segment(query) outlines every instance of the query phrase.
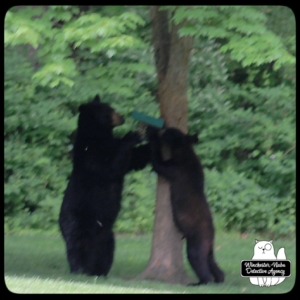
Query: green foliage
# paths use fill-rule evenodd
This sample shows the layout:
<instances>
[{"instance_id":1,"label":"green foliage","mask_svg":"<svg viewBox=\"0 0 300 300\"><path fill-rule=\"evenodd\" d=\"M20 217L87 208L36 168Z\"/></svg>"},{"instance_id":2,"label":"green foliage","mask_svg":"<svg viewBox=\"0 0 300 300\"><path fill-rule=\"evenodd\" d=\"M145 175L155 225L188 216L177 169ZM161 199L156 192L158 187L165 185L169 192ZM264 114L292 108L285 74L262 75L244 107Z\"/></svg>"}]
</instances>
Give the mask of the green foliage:
<instances>
[{"instance_id":1,"label":"green foliage","mask_svg":"<svg viewBox=\"0 0 300 300\"><path fill-rule=\"evenodd\" d=\"M138 26L144 25L145 21L133 12L125 12L118 16L106 17L98 13L81 14L77 7L70 7L48 6L44 13L39 9L34 9L28 15L28 8L7 12L5 22L5 44L13 46L19 45L28 44L35 48L39 47L37 54L43 63L42 68L34 74L33 78L37 84L43 86L56 87L60 82L71 87L74 83L73 79L76 74L76 60L69 58L71 56L75 56L76 49L89 49L89 53L98 53L104 51L110 58L118 51L130 48L145 48L143 41L129 32L136 30Z\"/></svg>"},{"instance_id":2,"label":"green foliage","mask_svg":"<svg viewBox=\"0 0 300 300\"><path fill-rule=\"evenodd\" d=\"M122 202L122 208L114 228L119 232L132 233L144 233L151 232L152 230L154 219L155 190L154 188L156 184L156 175L153 173L149 176L150 171L148 167L147 170L142 172L132 172L126 176L125 187L123 191L123 199L127 199Z\"/></svg>"},{"instance_id":3,"label":"green foliage","mask_svg":"<svg viewBox=\"0 0 300 300\"><path fill-rule=\"evenodd\" d=\"M215 212L222 215L225 221L225 227L229 229L234 229L243 232L251 232L264 231L267 229L271 231L276 235L294 233L295 229L295 201L290 197L286 197L278 198L272 189L263 188L254 181L246 177L246 174L237 172L228 168L222 172L212 169L206 171L207 195L211 206Z\"/></svg>"},{"instance_id":4,"label":"green foliage","mask_svg":"<svg viewBox=\"0 0 300 300\"><path fill-rule=\"evenodd\" d=\"M179 30L180 35L189 35L197 37L222 38L226 41L220 48L220 51L224 53L230 51L231 58L242 63L243 68L252 65L260 65L267 62L271 62L275 61L274 69L277 69L286 64L295 64L295 56L288 52L286 46L280 38L265 26L267 18L265 14L255 7L247 6L232 6L228 7L222 6L198 6L194 7L190 6L180 6L175 11L172 18L175 23L187 21Z\"/></svg>"},{"instance_id":5,"label":"green foliage","mask_svg":"<svg viewBox=\"0 0 300 300\"><path fill-rule=\"evenodd\" d=\"M33 228L50 228L57 219L59 206L66 182L66 176L71 171L67 155L68 150L66 145L70 132L75 126L75 119L62 109L60 101L51 100L51 93L49 97L37 92L34 96L34 90L30 84L30 80L33 70L24 57L17 54L15 49L7 49L5 56L5 85L6 89L5 98L5 117L4 121L5 127L5 173L4 177L5 191L5 204L4 209L8 224L12 227L18 226L22 227L29 226ZM43 97L44 101L39 101L39 96ZM19 48L18 52L26 50Z\"/></svg>"},{"instance_id":6,"label":"green foliage","mask_svg":"<svg viewBox=\"0 0 300 300\"><path fill-rule=\"evenodd\" d=\"M293 85L283 79L282 70L276 72L266 67L261 68L266 76L257 81L258 74L255 67L244 69L246 79L232 77L234 64L230 63L225 56L220 53L220 45L212 40L203 40L195 44L196 51L191 61L191 71L195 76L190 77L191 88L189 92L190 96L190 111L189 116L191 132L199 132L200 145L195 147L205 168L208 198L213 210L223 214L226 228L235 228L241 231L254 231L269 230L277 234L285 234L294 232L295 226L295 90ZM254 70L255 77L251 75Z\"/></svg>"}]
</instances>

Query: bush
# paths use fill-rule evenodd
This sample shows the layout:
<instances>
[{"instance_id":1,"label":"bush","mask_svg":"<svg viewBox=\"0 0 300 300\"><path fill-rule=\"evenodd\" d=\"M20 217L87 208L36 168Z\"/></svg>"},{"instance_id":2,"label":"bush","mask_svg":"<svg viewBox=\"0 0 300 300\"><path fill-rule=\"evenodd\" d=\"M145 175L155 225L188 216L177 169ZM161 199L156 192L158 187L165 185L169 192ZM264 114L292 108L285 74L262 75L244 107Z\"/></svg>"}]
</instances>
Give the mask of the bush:
<instances>
[{"instance_id":1,"label":"bush","mask_svg":"<svg viewBox=\"0 0 300 300\"><path fill-rule=\"evenodd\" d=\"M253 232L269 230L276 234L285 234L294 232L295 228L295 202L288 198L281 199L275 196L271 189L264 189L257 185L251 179L247 179L243 173L238 173L233 170L229 169L221 173L216 170L206 170L207 194L208 200L213 211L218 214L223 216L225 227L228 229L234 229L243 232Z\"/></svg>"},{"instance_id":2,"label":"bush","mask_svg":"<svg viewBox=\"0 0 300 300\"><path fill-rule=\"evenodd\" d=\"M132 172L125 177L125 182L123 192L122 207L115 226L116 231L123 233L147 233L152 232L154 219L155 191L156 182L157 177L155 173L150 173L150 167L138 172Z\"/></svg>"},{"instance_id":3,"label":"bush","mask_svg":"<svg viewBox=\"0 0 300 300\"><path fill-rule=\"evenodd\" d=\"M202 49L201 54L193 56L191 68L198 76L191 76L190 103L189 119L191 132L198 132L200 143L194 147L206 170L208 199L215 211L224 216L227 228L234 228L240 231L260 231L267 230L282 234L287 234L295 231L295 99L295 91L292 83L283 79L283 70L271 71L267 65L260 68L240 68L218 53L218 44L209 40L200 42L198 47ZM265 75L265 79L261 79L258 86L256 78L262 71ZM239 76L228 76L239 69ZM271 82L269 78L278 78ZM252 77L248 74L257 74Z\"/></svg>"}]
</instances>

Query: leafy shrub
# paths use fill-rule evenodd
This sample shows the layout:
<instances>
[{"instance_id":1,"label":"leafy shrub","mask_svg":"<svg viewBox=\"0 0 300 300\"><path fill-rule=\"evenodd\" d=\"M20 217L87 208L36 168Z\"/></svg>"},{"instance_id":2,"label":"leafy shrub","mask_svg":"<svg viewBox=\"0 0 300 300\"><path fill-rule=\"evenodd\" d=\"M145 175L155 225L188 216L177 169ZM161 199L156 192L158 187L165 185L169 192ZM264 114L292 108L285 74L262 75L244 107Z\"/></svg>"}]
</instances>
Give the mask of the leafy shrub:
<instances>
[{"instance_id":1,"label":"leafy shrub","mask_svg":"<svg viewBox=\"0 0 300 300\"><path fill-rule=\"evenodd\" d=\"M223 216L226 229L234 229L243 232L252 232L269 230L277 234L285 234L294 232L295 228L295 202L288 198L280 199L273 194L271 190L261 188L251 180L246 178L244 174L235 172L234 170L229 169L221 173L216 170L206 170L207 194L208 200L214 212Z\"/></svg>"},{"instance_id":2,"label":"leafy shrub","mask_svg":"<svg viewBox=\"0 0 300 300\"><path fill-rule=\"evenodd\" d=\"M115 225L115 229L119 232L134 233L147 233L152 231L154 218L155 194L155 187L157 177L155 173L150 173L150 167L138 172L132 172L125 177L125 183L123 193L122 207L119 216Z\"/></svg>"},{"instance_id":3,"label":"leafy shrub","mask_svg":"<svg viewBox=\"0 0 300 300\"><path fill-rule=\"evenodd\" d=\"M234 83L234 78L229 76L231 63L227 61L226 57L219 54L218 43L214 43L210 40L204 40L195 45L204 50L193 58L191 68L197 75L190 78L191 87L190 92L190 131L199 133L200 144L194 147L207 171L207 192L213 209L224 216L226 227L233 228L243 231L258 231L267 230L282 234L293 232L295 228L295 90L290 82L286 82L282 79L282 70L276 71L266 71L266 78L277 76L280 80L280 85L275 82L273 87L269 82L265 88L263 80L256 86L254 77L246 75L240 84ZM244 68L242 72L251 73L254 69Z\"/></svg>"}]
</instances>

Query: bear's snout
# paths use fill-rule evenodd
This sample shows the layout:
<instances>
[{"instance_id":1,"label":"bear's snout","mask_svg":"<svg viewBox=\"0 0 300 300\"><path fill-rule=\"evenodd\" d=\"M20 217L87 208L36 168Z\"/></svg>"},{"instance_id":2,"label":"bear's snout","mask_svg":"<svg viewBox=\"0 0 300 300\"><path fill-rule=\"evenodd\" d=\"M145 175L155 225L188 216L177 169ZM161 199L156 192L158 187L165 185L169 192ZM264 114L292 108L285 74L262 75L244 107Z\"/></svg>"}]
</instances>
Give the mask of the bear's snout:
<instances>
[{"instance_id":1,"label":"bear's snout","mask_svg":"<svg viewBox=\"0 0 300 300\"><path fill-rule=\"evenodd\" d=\"M125 118L117 113L114 113L112 116L112 124L114 127L117 126L124 124L125 120Z\"/></svg>"}]
</instances>

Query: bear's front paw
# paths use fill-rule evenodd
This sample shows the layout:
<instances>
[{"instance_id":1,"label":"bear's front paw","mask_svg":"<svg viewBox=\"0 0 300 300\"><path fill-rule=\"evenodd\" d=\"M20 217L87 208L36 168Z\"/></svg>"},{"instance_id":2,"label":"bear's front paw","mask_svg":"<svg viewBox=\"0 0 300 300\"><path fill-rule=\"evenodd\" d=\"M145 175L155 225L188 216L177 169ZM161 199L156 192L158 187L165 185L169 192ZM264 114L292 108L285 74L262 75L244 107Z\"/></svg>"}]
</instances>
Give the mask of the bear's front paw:
<instances>
[{"instance_id":1,"label":"bear's front paw","mask_svg":"<svg viewBox=\"0 0 300 300\"><path fill-rule=\"evenodd\" d=\"M158 128L152 126L148 126L146 130L146 136L150 142L151 139L151 141L154 140L158 138L158 134L159 130Z\"/></svg>"},{"instance_id":2,"label":"bear's front paw","mask_svg":"<svg viewBox=\"0 0 300 300\"><path fill-rule=\"evenodd\" d=\"M129 146L133 146L141 142L142 141L141 137L139 133L135 131L131 131L127 133L123 138L123 142L124 142Z\"/></svg>"}]
</instances>

